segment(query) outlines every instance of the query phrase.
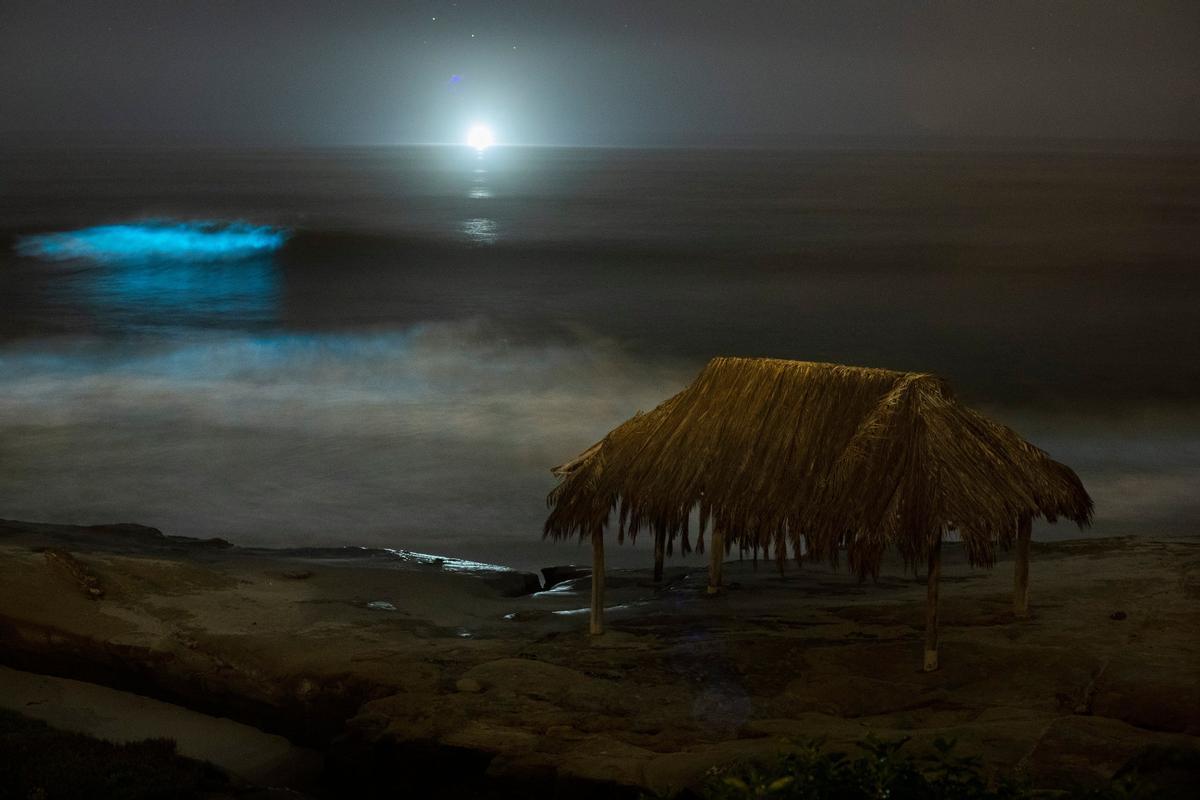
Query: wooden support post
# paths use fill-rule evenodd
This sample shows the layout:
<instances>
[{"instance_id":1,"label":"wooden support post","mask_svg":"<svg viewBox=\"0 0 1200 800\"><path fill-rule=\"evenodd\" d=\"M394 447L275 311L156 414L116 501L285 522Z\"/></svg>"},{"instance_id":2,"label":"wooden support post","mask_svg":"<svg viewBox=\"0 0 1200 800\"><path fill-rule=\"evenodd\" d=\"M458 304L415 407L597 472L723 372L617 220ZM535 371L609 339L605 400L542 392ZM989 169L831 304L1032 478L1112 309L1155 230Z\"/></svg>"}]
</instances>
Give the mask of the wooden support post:
<instances>
[{"instance_id":1,"label":"wooden support post","mask_svg":"<svg viewBox=\"0 0 1200 800\"><path fill-rule=\"evenodd\" d=\"M659 528L655 530L654 539L654 583L660 583L663 578L665 552L666 534L665 528Z\"/></svg>"},{"instance_id":2,"label":"wooden support post","mask_svg":"<svg viewBox=\"0 0 1200 800\"><path fill-rule=\"evenodd\" d=\"M604 602L605 572L603 530L602 528L594 532L592 536L592 580L590 630L590 635L601 635L604 631Z\"/></svg>"},{"instance_id":3,"label":"wooden support post","mask_svg":"<svg viewBox=\"0 0 1200 800\"><path fill-rule=\"evenodd\" d=\"M707 594L716 594L721 591L722 581L721 575L725 552L724 530L714 527L711 538L710 547L709 579Z\"/></svg>"},{"instance_id":4,"label":"wooden support post","mask_svg":"<svg viewBox=\"0 0 1200 800\"><path fill-rule=\"evenodd\" d=\"M939 586L941 562L940 556L942 532L938 530L937 538L931 549L929 556L927 579L927 594L926 627L923 669L927 672L938 670L938 616Z\"/></svg>"},{"instance_id":5,"label":"wooden support post","mask_svg":"<svg viewBox=\"0 0 1200 800\"><path fill-rule=\"evenodd\" d=\"M1031 517L1023 516L1017 521L1017 534L1015 550L1014 583L1014 593L1013 602L1014 614L1019 618L1026 618L1030 616L1029 601L1029 562L1032 522Z\"/></svg>"}]
</instances>

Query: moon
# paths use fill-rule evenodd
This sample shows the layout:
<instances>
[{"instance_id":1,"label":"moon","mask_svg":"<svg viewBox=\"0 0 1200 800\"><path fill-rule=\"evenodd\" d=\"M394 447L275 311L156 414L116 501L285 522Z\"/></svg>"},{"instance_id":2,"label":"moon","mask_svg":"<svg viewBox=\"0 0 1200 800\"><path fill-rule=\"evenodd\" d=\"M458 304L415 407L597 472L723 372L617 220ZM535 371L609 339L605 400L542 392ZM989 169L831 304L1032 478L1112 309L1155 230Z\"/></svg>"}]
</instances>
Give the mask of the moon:
<instances>
[{"instance_id":1,"label":"moon","mask_svg":"<svg viewBox=\"0 0 1200 800\"><path fill-rule=\"evenodd\" d=\"M468 130L466 138L466 143L471 147L481 152L492 146L495 142L495 138L493 132L489 126L482 124L475 124Z\"/></svg>"}]
</instances>

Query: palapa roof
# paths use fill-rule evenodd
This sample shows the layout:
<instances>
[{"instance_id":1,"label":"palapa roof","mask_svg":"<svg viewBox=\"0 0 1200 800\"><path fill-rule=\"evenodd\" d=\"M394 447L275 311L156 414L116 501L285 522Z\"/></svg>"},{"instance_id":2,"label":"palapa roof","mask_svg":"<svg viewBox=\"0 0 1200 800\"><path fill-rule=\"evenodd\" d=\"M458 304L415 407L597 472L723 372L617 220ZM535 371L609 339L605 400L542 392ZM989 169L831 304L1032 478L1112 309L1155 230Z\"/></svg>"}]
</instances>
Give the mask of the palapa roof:
<instances>
[{"instance_id":1,"label":"palapa roof","mask_svg":"<svg viewBox=\"0 0 1200 800\"><path fill-rule=\"evenodd\" d=\"M859 575L877 574L885 547L894 545L909 563L920 562L945 529L959 532L971 564L992 565L996 542L1008 547L1021 517L1068 518L1083 527L1091 521L1092 502L1075 473L1005 427L961 405L943 380L930 374L773 359L714 358L691 385L650 412L637 414L572 460L553 469L562 480L548 497L547 537L585 536L606 525L613 510L617 514L620 541L648 526L689 548L689 518L698 512L700 548L705 529L716 524L727 532L727 540L771 548L782 558L786 545L835 561L844 546L852 569Z\"/></svg>"}]
</instances>

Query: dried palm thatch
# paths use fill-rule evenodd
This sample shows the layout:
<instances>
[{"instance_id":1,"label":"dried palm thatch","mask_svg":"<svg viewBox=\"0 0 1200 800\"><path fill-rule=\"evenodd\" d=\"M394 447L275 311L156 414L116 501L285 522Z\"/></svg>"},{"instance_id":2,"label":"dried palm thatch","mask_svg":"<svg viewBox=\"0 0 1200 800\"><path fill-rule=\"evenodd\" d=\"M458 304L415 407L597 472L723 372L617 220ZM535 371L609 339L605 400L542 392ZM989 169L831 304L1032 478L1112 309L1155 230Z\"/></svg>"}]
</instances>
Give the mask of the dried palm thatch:
<instances>
[{"instance_id":1,"label":"dried palm thatch","mask_svg":"<svg viewBox=\"0 0 1200 800\"><path fill-rule=\"evenodd\" d=\"M861 576L877 575L885 547L894 545L910 565L924 563L933 542L945 529L959 532L971 564L989 566L995 561L995 544L1011 545L1019 517L1067 518L1086 526L1093 505L1076 474L1008 429L957 403L945 382L933 375L773 359L714 358L690 386L648 413L635 415L574 459L553 469L563 479L550 495L545 535L553 539L589 535L607 524L611 511L617 512L619 542L648 525L690 550L689 519L698 511L700 548L709 526L726 532L727 541L784 551L785 545L834 560L845 547L852 571Z\"/></svg>"},{"instance_id":2,"label":"dried palm thatch","mask_svg":"<svg viewBox=\"0 0 1200 800\"><path fill-rule=\"evenodd\" d=\"M957 531L971 565L992 566L997 545L1027 542L1030 520L1068 518L1083 527L1090 522L1093 504L1075 473L1008 429L959 404L944 380L929 374L772 359L714 358L691 385L648 413L635 415L580 455L552 470L562 481L549 495L545 537L591 536L602 558L602 532L616 511L619 542L648 526L672 548L677 539L685 553L690 549L689 520L699 517L697 544L703 550L705 530L712 528L719 546L760 547L782 559L788 547L836 562L844 548L851 568L860 578L878 575L885 548L895 547L910 566L929 563L932 583L943 533Z\"/></svg>"}]
</instances>

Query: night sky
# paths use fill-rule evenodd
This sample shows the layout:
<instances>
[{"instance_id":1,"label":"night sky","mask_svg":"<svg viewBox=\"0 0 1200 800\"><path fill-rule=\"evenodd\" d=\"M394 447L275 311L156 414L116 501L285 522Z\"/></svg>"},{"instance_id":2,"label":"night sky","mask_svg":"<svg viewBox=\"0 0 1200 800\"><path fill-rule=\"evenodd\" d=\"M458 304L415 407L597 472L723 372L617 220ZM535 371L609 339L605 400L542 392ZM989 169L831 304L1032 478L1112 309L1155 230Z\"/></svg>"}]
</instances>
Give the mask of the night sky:
<instances>
[{"instance_id":1,"label":"night sky","mask_svg":"<svg viewBox=\"0 0 1200 800\"><path fill-rule=\"evenodd\" d=\"M65 2L19 1L0 4L0 133L10 137L45 131L87 136L173 138L202 143L232 141L318 144L456 141L474 120L492 124L501 143L585 145L788 145L812 137L972 136L1200 139L1200 2L1100 2L720 2L693 0L674 2L303 2L288 0Z\"/></svg>"}]
</instances>

